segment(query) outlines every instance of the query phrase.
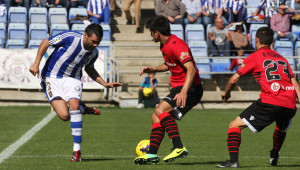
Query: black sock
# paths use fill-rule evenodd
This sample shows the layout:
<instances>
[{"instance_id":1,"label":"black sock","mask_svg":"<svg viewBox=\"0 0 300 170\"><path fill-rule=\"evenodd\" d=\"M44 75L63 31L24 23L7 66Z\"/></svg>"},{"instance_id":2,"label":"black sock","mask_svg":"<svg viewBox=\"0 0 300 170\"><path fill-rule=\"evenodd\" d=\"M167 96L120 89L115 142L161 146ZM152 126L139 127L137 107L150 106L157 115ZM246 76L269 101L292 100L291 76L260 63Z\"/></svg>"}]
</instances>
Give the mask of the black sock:
<instances>
[{"instance_id":1,"label":"black sock","mask_svg":"<svg viewBox=\"0 0 300 170\"><path fill-rule=\"evenodd\" d=\"M230 162L238 162L238 158L239 148L241 140L241 130L238 128L229 128L228 131L228 136L227 141L228 147L230 158Z\"/></svg>"},{"instance_id":2,"label":"black sock","mask_svg":"<svg viewBox=\"0 0 300 170\"><path fill-rule=\"evenodd\" d=\"M150 139L150 147L148 153L153 154L157 154L158 150L162 140L163 140L165 132L163 128L162 128L160 123L155 123L152 125L152 129Z\"/></svg>"},{"instance_id":3,"label":"black sock","mask_svg":"<svg viewBox=\"0 0 300 170\"><path fill-rule=\"evenodd\" d=\"M275 152L279 152L282 146L286 136L286 132L281 132L276 125L275 130L273 134L273 149L271 149Z\"/></svg>"}]
</instances>

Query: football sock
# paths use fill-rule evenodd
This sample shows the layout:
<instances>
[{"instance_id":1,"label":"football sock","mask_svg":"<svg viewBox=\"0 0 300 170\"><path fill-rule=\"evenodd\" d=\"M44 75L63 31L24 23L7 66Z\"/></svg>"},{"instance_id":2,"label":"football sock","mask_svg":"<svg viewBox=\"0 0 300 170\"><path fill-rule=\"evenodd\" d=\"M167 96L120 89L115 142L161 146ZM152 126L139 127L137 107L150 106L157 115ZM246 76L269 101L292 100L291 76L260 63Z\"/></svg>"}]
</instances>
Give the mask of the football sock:
<instances>
[{"instance_id":1,"label":"football sock","mask_svg":"<svg viewBox=\"0 0 300 170\"><path fill-rule=\"evenodd\" d=\"M74 149L78 149L78 144L79 146L79 150L80 148L80 144L82 141L82 116L80 112L80 110L72 110L74 111L70 111L71 121L71 126L73 139L74 143L74 148L73 146L74 151L78 151L76 150Z\"/></svg>"},{"instance_id":2,"label":"football sock","mask_svg":"<svg viewBox=\"0 0 300 170\"><path fill-rule=\"evenodd\" d=\"M183 146L180 137L179 133L178 126L173 116L172 116L167 112L165 112L161 114L160 113L159 117L162 128L166 131L173 144L173 148L183 148Z\"/></svg>"},{"instance_id":3,"label":"football sock","mask_svg":"<svg viewBox=\"0 0 300 170\"><path fill-rule=\"evenodd\" d=\"M241 130L238 128L229 128L228 131L228 135L227 142L230 158L230 162L235 163L233 162L238 162L238 156L239 148L241 140Z\"/></svg>"},{"instance_id":4,"label":"football sock","mask_svg":"<svg viewBox=\"0 0 300 170\"><path fill-rule=\"evenodd\" d=\"M75 143L74 141L73 150L73 151L77 151L81 150L80 147L80 143Z\"/></svg>"},{"instance_id":5,"label":"football sock","mask_svg":"<svg viewBox=\"0 0 300 170\"><path fill-rule=\"evenodd\" d=\"M165 132L163 128L162 128L160 123L153 123L152 128L151 134L150 137L150 147L148 153L153 154L157 154L159 146L160 146L161 142L164 137Z\"/></svg>"},{"instance_id":6,"label":"football sock","mask_svg":"<svg viewBox=\"0 0 300 170\"><path fill-rule=\"evenodd\" d=\"M279 152L282 146L286 136L286 132L281 132L277 126L276 125L275 130L273 136L273 151L278 152Z\"/></svg>"}]
</instances>

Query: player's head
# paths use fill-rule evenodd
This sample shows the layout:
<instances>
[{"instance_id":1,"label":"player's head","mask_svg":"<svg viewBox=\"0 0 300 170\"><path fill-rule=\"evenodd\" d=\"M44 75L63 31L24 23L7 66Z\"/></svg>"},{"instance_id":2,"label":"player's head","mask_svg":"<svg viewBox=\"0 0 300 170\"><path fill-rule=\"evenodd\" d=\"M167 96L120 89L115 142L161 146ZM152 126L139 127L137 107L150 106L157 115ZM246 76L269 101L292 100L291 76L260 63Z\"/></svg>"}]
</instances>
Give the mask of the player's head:
<instances>
[{"instance_id":1,"label":"player's head","mask_svg":"<svg viewBox=\"0 0 300 170\"><path fill-rule=\"evenodd\" d=\"M146 28L150 30L151 34L151 35L155 41L155 42L159 42L160 40L160 34L166 36L172 35L171 34L169 21L163 16L156 16L150 19L146 22Z\"/></svg>"},{"instance_id":2,"label":"player's head","mask_svg":"<svg viewBox=\"0 0 300 170\"><path fill-rule=\"evenodd\" d=\"M271 45L273 42L273 37L274 33L272 29L268 27L262 27L258 29L256 33L255 45L256 49L260 49L257 47L262 46L271 46Z\"/></svg>"},{"instance_id":3,"label":"player's head","mask_svg":"<svg viewBox=\"0 0 300 170\"><path fill-rule=\"evenodd\" d=\"M97 47L102 39L103 35L103 28L98 24L93 23L93 24L88 25L85 30L83 41L83 45L85 49L91 51L96 47Z\"/></svg>"}]
</instances>

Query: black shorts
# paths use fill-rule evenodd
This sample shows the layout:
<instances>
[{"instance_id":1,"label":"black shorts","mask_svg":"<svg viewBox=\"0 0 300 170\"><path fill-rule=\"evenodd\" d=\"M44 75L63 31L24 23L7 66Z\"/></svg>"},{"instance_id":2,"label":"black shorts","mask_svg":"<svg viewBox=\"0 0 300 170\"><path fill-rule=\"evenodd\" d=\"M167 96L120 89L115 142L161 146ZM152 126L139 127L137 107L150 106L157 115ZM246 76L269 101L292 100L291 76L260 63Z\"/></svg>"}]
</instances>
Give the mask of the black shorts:
<instances>
[{"instance_id":1,"label":"black shorts","mask_svg":"<svg viewBox=\"0 0 300 170\"><path fill-rule=\"evenodd\" d=\"M283 131L287 130L290 124L290 121L294 116L296 112L296 109L292 109L274 105L263 103L259 100L250 105L247 109L246 109L239 115L240 117L243 121L254 133L258 133L259 132L269 125L275 121L278 128L282 131Z\"/></svg>"},{"instance_id":2,"label":"black shorts","mask_svg":"<svg viewBox=\"0 0 300 170\"><path fill-rule=\"evenodd\" d=\"M169 112L178 120L182 120L180 119L191 109L196 105L197 105L200 100L201 99L203 94L203 90L202 85L191 85L187 93L186 105L185 108L177 108L176 105L176 100L173 100L173 99L181 90L183 86L179 86L171 89L169 94L165 97L162 99L171 105L173 107L174 111Z\"/></svg>"}]
</instances>

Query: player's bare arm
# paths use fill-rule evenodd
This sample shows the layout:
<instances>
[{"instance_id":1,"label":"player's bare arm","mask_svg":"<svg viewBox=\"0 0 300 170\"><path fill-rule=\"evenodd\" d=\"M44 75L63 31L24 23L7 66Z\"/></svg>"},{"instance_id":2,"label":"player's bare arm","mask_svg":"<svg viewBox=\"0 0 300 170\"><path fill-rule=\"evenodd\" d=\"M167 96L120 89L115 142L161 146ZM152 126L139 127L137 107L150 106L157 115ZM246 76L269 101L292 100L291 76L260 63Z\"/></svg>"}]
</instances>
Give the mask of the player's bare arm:
<instances>
[{"instance_id":1,"label":"player's bare arm","mask_svg":"<svg viewBox=\"0 0 300 170\"><path fill-rule=\"evenodd\" d=\"M86 72L89 76L91 78L98 83L102 85L107 88L117 87L122 86L122 84L117 82L113 83L108 83L102 79L102 78L99 74L94 67L85 67L85 70Z\"/></svg>"},{"instance_id":2,"label":"player's bare arm","mask_svg":"<svg viewBox=\"0 0 300 170\"><path fill-rule=\"evenodd\" d=\"M299 104L300 102L300 86L297 80L295 79L297 78L291 78L291 80L295 88L298 100Z\"/></svg>"},{"instance_id":3,"label":"player's bare arm","mask_svg":"<svg viewBox=\"0 0 300 170\"><path fill-rule=\"evenodd\" d=\"M154 67L147 66L141 69L140 73L139 74L140 76L145 73L153 73L160 72L164 72L169 70L167 65L165 64L163 64L159 66L152 68Z\"/></svg>"},{"instance_id":4,"label":"player's bare arm","mask_svg":"<svg viewBox=\"0 0 300 170\"><path fill-rule=\"evenodd\" d=\"M176 95L173 100L177 100L176 103L177 107L181 107L184 108L186 104L187 92L191 85L194 79L195 75L197 71L196 70L193 62L189 61L183 65L186 70L187 70L186 75L185 82L183 88L182 87L181 92Z\"/></svg>"},{"instance_id":5,"label":"player's bare arm","mask_svg":"<svg viewBox=\"0 0 300 170\"><path fill-rule=\"evenodd\" d=\"M227 102L227 101L231 96L231 94L230 94L232 90L235 86L235 84L239 81L240 77L240 75L236 73L229 79L229 80L226 87L225 91L222 93L221 97L223 102Z\"/></svg>"},{"instance_id":6,"label":"player's bare arm","mask_svg":"<svg viewBox=\"0 0 300 170\"><path fill-rule=\"evenodd\" d=\"M39 68L40 62L43 56L46 52L46 51L50 45L48 39L44 39L40 45L40 46L38 50L37 55L34 62L30 68L29 70L35 77L37 74L38 79L39 77Z\"/></svg>"}]
</instances>

